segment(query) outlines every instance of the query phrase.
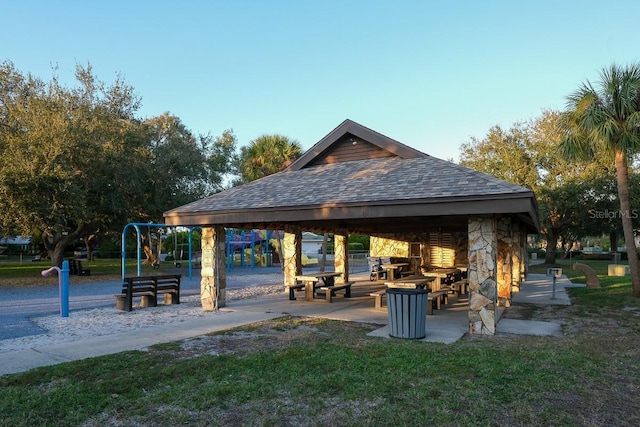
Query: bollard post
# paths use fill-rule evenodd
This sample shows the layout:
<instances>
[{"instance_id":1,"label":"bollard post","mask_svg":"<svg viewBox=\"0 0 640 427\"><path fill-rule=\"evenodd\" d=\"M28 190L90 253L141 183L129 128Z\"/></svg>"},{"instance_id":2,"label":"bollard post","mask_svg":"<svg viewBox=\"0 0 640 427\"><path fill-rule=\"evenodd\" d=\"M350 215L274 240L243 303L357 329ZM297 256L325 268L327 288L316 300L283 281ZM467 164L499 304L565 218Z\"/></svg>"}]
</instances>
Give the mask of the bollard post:
<instances>
[{"instance_id":1,"label":"bollard post","mask_svg":"<svg viewBox=\"0 0 640 427\"><path fill-rule=\"evenodd\" d=\"M64 260L62 264L62 273L60 279L60 296L61 304L60 302L61 310L61 317L69 317L69 272L70 272L68 260Z\"/></svg>"},{"instance_id":2,"label":"bollard post","mask_svg":"<svg viewBox=\"0 0 640 427\"><path fill-rule=\"evenodd\" d=\"M62 269L56 266L50 268L41 272L41 276L45 277L49 276L54 270L58 273L60 306L60 311L61 317L69 317L69 264L67 260L65 260L62 265Z\"/></svg>"},{"instance_id":3,"label":"bollard post","mask_svg":"<svg viewBox=\"0 0 640 427\"><path fill-rule=\"evenodd\" d=\"M552 276L553 280L552 295L551 299L554 300L556 299L556 280L557 278L562 276L562 269L560 268L548 268L547 271L547 276Z\"/></svg>"}]
</instances>

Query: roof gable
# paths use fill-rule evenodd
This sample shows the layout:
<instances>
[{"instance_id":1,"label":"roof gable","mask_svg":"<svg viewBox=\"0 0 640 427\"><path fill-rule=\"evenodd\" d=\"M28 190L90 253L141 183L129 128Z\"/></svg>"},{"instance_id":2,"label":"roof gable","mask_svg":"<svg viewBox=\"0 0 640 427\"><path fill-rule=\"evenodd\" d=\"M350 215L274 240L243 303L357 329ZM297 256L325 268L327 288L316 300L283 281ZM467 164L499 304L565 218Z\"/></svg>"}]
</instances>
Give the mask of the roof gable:
<instances>
[{"instance_id":1,"label":"roof gable","mask_svg":"<svg viewBox=\"0 0 640 427\"><path fill-rule=\"evenodd\" d=\"M461 231L467 230L469 215L507 215L515 218L528 229L534 232L538 230L537 207L534 194L531 190L420 152L351 121L346 120L309 150L286 170L165 212L165 223L172 225L220 225L239 228L281 229L289 223L308 231L333 232L339 230L362 234L427 232L445 227ZM354 143L367 149L349 153L348 146ZM366 150L368 154L363 160L359 158Z\"/></svg>"},{"instance_id":2,"label":"roof gable","mask_svg":"<svg viewBox=\"0 0 640 427\"><path fill-rule=\"evenodd\" d=\"M216 212L233 211L248 214L262 210L293 209L309 210L324 206L334 207L360 205L375 205L384 206L441 203L463 200L470 201L534 197L531 190L443 160L428 156L414 159L385 158L339 163L293 171L283 171L243 185L229 189L165 213L165 217L190 212Z\"/></svg>"},{"instance_id":3,"label":"roof gable","mask_svg":"<svg viewBox=\"0 0 640 427\"><path fill-rule=\"evenodd\" d=\"M398 157L404 159L429 157L428 155L403 144L350 120L347 119L308 150L297 160L289 166L287 170L294 171L315 166L352 161L391 157Z\"/></svg>"}]
</instances>

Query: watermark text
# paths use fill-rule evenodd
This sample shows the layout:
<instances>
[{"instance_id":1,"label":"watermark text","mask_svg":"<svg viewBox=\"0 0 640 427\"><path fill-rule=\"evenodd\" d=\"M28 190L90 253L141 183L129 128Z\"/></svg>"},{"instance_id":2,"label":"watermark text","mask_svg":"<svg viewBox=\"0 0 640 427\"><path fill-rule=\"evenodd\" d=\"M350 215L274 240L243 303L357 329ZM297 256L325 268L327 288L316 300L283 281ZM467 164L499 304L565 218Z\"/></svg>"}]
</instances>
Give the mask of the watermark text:
<instances>
[{"instance_id":1,"label":"watermark text","mask_svg":"<svg viewBox=\"0 0 640 427\"><path fill-rule=\"evenodd\" d=\"M624 218L637 219L639 216L639 211L635 209L629 211L617 210L607 210L609 209L602 210L598 210L592 209L588 211L590 219L620 219Z\"/></svg>"}]
</instances>

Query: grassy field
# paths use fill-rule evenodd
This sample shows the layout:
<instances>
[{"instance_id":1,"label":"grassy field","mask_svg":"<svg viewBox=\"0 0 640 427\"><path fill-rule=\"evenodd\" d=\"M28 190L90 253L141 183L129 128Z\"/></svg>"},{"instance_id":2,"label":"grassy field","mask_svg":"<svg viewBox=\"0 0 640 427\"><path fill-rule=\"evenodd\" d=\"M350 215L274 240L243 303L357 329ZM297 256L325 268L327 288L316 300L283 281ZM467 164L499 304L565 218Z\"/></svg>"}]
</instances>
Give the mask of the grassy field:
<instances>
[{"instance_id":1,"label":"grassy field","mask_svg":"<svg viewBox=\"0 0 640 427\"><path fill-rule=\"evenodd\" d=\"M40 273L51 266L50 261L43 261L33 262L29 261L21 262L14 260L7 261L0 262L0 289L4 286L34 286L56 284L59 282L56 274L46 278L43 278ZM70 276L70 283L82 283L98 281L119 280L121 277L121 259L118 258L114 259L96 259L91 261L83 260L82 262L83 268L87 268L91 270L91 276ZM142 265L143 274L158 274L159 271L173 270L173 263L166 262L161 265L160 270L155 270L150 266ZM127 260L127 270L128 274L135 274L137 266L136 260L132 259ZM186 265L185 261L182 266Z\"/></svg>"},{"instance_id":2,"label":"grassy field","mask_svg":"<svg viewBox=\"0 0 640 427\"><path fill-rule=\"evenodd\" d=\"M510 336L467 336L451 345L366 337L377 325L285 316L275 320L197 338L155 346L147 352L134 351L36 369L29 372L0 377L0 426L202 425L241 426L403 426L432 425L463 426L550 426L633 426L640 425L640 363L640 300L632 297L629 277L600 277L604 286L599 289L571 289L572 306L514 305L505 312L506 317L560 322L564 337ZM579 281L579 274L559 260L560 267ZM589 262L599 273L606 272L606 263ZM536 266L532 271L546 272L546 266Z\"/></svg>"}]
</instances>

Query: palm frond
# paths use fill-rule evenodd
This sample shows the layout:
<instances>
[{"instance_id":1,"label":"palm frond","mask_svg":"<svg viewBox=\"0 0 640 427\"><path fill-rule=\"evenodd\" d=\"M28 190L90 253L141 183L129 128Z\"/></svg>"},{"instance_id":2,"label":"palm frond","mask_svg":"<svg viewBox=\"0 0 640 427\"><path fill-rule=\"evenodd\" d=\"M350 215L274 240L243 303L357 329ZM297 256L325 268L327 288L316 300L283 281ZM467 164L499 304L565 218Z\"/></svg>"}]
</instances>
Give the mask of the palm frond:
<instances>
[{"instance_id":1,"label":"palm frond","mask_svg":"<svg viewBox=\"0 0 640 427\"><path fill-rule=\"evenodd\" d=\"M584 83L573 93L567 97L567 111L562 115L567 123L567 135L565 139L563 152L568 155L578 153L587 154L590 149L593 155L609 156L617 149L623 150L628 156L640 152L640 63L624 67L614 64L602 69L600 73L600 80L595 88L589 81Z\"/></svg>"},{"instance_id":2,"label":"palm frond","mask_svg":"<svg viewBox=\"0 0 640 427\"><path fill-rule=\"evenodd\" d=\"M584 134L572 133L565 138L558 146L558 152L564 157L568 159L579 160L586 160L593 157L593 148L588 139Z\"/></svg>"}]
</instances>

